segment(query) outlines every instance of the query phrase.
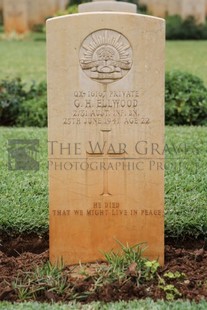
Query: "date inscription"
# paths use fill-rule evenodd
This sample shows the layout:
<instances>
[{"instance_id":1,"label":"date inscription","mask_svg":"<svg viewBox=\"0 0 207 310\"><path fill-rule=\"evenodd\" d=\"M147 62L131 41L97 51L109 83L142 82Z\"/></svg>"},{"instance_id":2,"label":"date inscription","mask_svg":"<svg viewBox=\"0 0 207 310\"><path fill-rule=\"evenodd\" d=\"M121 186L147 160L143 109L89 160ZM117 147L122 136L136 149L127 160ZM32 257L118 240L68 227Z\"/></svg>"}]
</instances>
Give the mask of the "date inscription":
<instances>
[{"instance_id":1,"label":"date inscription","mask_svg":"<svg viewBox=\"0 0 207 310\"><path fill-rule=\"evenodd\" d=\"M72 95L72 102L73 108L71 114L63 119L63 125L90 125L94 126L101 125L150 125L150 118L146 115L142 114L140 104L141 106L139 91L135 90L123 91L117 90L119 91L75 91Z\"/></svg>"}]
</instances>

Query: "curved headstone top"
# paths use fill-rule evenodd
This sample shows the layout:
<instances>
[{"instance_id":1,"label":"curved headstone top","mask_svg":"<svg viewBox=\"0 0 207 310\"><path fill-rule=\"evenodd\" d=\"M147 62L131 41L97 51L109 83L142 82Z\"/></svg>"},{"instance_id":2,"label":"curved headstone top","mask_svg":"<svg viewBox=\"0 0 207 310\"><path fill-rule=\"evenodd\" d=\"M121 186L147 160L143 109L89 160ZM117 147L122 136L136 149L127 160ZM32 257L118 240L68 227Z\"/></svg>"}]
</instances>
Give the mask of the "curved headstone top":
<instances>
[{"instance_id":1,"label":"curved headstone top","mask_svg":"<svg viewBox=\"0 0 207 310\"><path fill-rule=\"evenodd\" d=\"M120 12L137 13L137 5L135 4L124 2L118 2L114 0L95 0L92 2L81 4L78 7L78 13L93 12L107 11L110 12Z\"/></svg>"}]
</instances>

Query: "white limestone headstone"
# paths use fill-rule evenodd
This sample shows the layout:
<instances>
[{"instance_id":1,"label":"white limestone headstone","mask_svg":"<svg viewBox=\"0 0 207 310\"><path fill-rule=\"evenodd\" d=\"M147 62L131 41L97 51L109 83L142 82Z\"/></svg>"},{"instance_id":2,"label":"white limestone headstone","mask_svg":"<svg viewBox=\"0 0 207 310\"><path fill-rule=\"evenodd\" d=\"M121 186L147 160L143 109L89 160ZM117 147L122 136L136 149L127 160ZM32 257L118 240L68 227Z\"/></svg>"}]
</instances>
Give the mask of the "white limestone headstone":
<instances>
[{"instance_id":1,"label":"white limestone headstone","mask_svg":"<svg viewBox=\"0 0 207 310\"><path fill-rule=\"evenodd\" d=\"M103 258L102 251L106 252L119 247L116 239L124 244L134 245L145 241L148 247L144 254L150 259L158 259L162 265L164 260L164 161L163 157L164 143L164 63L165 23L163 19L126 12L118 12L118 4L114 2L114 12L102 11L104 4L100 4L100 11L95 2L87 5L93 10L92 6L96 6L96 12L88 12L49 19L47 23L48 100L49 180L50 226L50 259L52 263L62 259L65 264L94 261ZM119 10L123 9L122 2ZM83 12L83 5L79 8Z\"/></svg>"}]
</instances>

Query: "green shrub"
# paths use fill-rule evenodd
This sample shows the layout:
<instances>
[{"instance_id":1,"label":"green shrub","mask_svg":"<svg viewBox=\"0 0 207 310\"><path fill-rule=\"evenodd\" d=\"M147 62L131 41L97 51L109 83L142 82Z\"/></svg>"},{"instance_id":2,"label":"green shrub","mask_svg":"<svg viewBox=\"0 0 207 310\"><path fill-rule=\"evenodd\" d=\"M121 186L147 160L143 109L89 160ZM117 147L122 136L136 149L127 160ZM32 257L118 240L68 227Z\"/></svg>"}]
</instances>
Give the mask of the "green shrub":
<instances>
[{"instance_id":1,"label":"green shrub","mask_svg":"<svg viewBox=\"0 0 207 310\"><path fill-rule=\"evenodd\" d=\"M207 125L207 89L204 85L201 79L191 74L178 71L174 71L166 73L165 96L165 117L167 125Z\"/></svg>"},{"instance_id":2,"label":"green shrub","mask_svg":"<svg viewBox=\"0 0 207 310\"><path fill-rule=\"evenodd\" d=\"M33 81L33 82L30 86L30 88L28 92L28 99L31 99L35 97L36 96L40 96L38 97L45 95L46 95L47 91L47 85L45 81L38 84L37 83Z\"/></svg>"},{"instance_id":3,"label":"green shrub","mask_svg":"<svg viewBox=\"0 0 207 310\"><path fill-rule=\"evenodd\" d=\"M45 33L46 31L46 29L45 24L36 24L32 26L32 31L38 33Z\"/></svg>"},{"instance_id":4,"label":"green shrub","mask_svg":"<svg viewBox=\"0 0 207 310\"><path fill-rule=\"evenodd\" d=\"M26 100L21 102L19 109L19 112L16 121L16 125L21 127L28 126L43 127L47 126L47 87L45 82L43 82L39 84L34 83L31 85L27 95L27 99Z\"/></svg>"},{"instance_id":5,"label":"green shrub","mask_svg":"<svg viewBox=\"0 0 207 310\"><path fill-rule=\"evenodd\" d=\"M20 78L16 78L11 80L4 80L0 81L0 125L7 126L40 126L38 127L46 126L47 120L46 93L46 82L38 84L34 82L29 86L27 86L22 82Z\"/></svg>"},{"instance_id":6,"label":"green shrub","mask_svg":"<svg viewBox=\"0 0 207 310\"><path fill-rule=\"evenodd\" d=\"M2 27L3 23L3 13L4 12L0 11L0 24Z\"/></svg>"},{"instance_id":7,"label":"green shrub","mask_svg":"<svg viewBox=\"0 0 207 310\"><path fill-rule=\"evenodd\" d=\"M195 18L193 17L188 17L188 18L184 20L179 16L175 15L176 16L168 16L166 19L166 39L171 40L180 40L195 39L193 40L207 39L207 23L203 24L197 24Z\"/></svg>"},{"instance_id":8,"label":"green shrub","mask_svg":"<svg viewBox=\"0 0 207 310\"><path fill-rule=\"evenodd\" d=\"M70 5L67 9L67 14L73 14L78 13L78 5L74 4L75 5Z\"/></svg>"},{"instance_id":9,"label":"green shrub","mask_svg":"<svg viewBox=\"0 0 207 310\"><path fill-rule=\"evenodd\" d=\"M174 71L166 73L165 106L165 116L167 125L207 125L207 89L199 78L191 74L178 71ZM47 109L46 86L45 82L38 84L34 82L29 87L22 83L21 78L16 78L16 79L0 81L0 125L7 126L28 126L43 127L47 126Z\"/></svg>"},{"instance_id":10,"label":"green shrub","mask_svg":"<svg viewBox=\"0 0 207 310\"><path fill-rule=\"evenodd\" d=\"M138 5L138 8L137 9L138 13L143 14L147 14L147 6L143 4Z\"/></svg>"},{"instance_id":11,"label":"green shrub","mask_svg":"<svg viewBox=\"0 0 207 310\"><path fill-rule=\"evenodd\" d=\"M15 124L16 118L19 112L19 109L21 102L25 100L27 96L27 94L24 88L25 85L22 82L20 78L16 78L9 81L10 80L2 80L0 83L0 123L1 125L10 126Z\"/></svg>"},{"instance_id":12,"label":"green shrub","mask_svg":"<svg viewBox=\"0 0 207 310\"><path fill-rule=\"evenodd\" d=\"M47 103L46 94L45 96L38 98L34 98L23 102L20 109L19 114L17 118L16 125L20 127L30 126L35 127L46 127L47 125Z\"/></svg>"},{"instance_id":13,"label":"green shrub","mask_svg":"<svg viewBox=\"0 0 207 310\"><path fill-rule=\"evenodd\" d=\"M69 2L69 6L78 5L83 3L90 2L90 0L72 0Z\"/></svg>"},{"instance_id":14,"label":"green shrub","mask_svg":"<svg viewBox=\"0 0 207 310\"><path fill-rule=\"evenodd\" d=\"M68 6L67 9L59 11L54 15L59 16L71 14L78 13L78 5L76 4L70 4L69 8Z\"/></svg>"}]
</instances>

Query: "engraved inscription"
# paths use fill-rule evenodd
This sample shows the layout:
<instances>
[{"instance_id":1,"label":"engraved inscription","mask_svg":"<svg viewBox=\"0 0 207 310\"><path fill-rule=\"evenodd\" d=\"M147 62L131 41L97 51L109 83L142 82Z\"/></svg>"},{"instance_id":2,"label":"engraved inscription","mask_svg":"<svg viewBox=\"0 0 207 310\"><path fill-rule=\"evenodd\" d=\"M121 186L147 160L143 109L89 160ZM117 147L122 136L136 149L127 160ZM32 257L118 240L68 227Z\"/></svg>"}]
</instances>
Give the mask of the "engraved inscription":
<instances>
[{"instance_id":1,"label":"engraved inscription","mask_svg":"<svg viewBox=\"0 0 207 310\"><path fill-rule=\"evenodd\" d=\"M94 202L94 205L99 204L99 207L93 206L93 208L84 210L85 209L79 210L75 209L58 209L52 210L52 211L51 215L56 217L77 216L75 217L82 216L92 217L95 216L126 216L149 217L153 217L159 219L159 218L164 216L164 214L163 210L159 209L154 209L156 210L150 209L151 210L145 209L140 209L142 210L134 209L120 209L119 207L119 203L115 203L118 205L111 207L107 207L106 204L116 204L112 202L107 202L106 201L105 206L100 202Z\"/></svg>"},{"instance_id":2,"label":"engraved inscription","mask_svg":"<svg viewBox=\"0 0 207 310\"><path fill-rule=\"evenodd\" d=\"M106 29L102 29L94 32L87 37L86 37L81 46L80 51L80 65L82 69L86 74L91 79L101 83L109 83L114 82L124 77L128 72L131 68L132 64L132 49L129 42L125 36L118 32L113 30Z\"/></svg>"},{"instance_id":3,"label":"engraved inscription","mask_svg":"<svg viewBox=\"0 0 207 310\"><path fill-rule=\"evenodd\" d=\"M131 89L129 90L109 90L101 91L81 89L79 90L75 90L71 95L71 99L73 107L69 115L66 115L63 120L63 125L88 125L92 126L103 125L137 125L146 126L150 124L151 120L146 114L142 112L142 102L140 99L140 91Z\"/></svg>"}]
</instances>

